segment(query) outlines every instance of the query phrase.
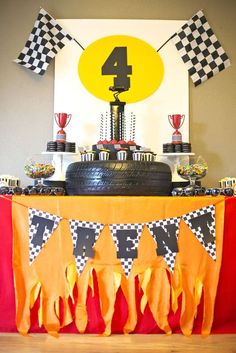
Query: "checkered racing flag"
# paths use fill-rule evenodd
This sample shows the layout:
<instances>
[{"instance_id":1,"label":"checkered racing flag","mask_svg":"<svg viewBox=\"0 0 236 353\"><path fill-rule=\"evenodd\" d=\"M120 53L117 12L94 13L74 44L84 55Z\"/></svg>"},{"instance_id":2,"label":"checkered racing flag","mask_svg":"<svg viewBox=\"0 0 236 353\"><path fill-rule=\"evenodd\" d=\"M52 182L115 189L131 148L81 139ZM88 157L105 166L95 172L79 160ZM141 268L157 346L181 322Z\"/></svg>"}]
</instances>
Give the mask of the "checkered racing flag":
<instances>
[{"instance_id":1,"label":"checkered racing flag","mask_svg":"<svg viewBox=\"0 0 236 353\"><path fill-rule=\"evenodd\" d=\"M143 228L143 224L110 224L109 226L112 236L114 242L117 250L117 256L120 260L127 279L129 275L133 264L134 258L137 258L137 250L139 242L142 232Z\"/></svg>"},{"instance_id":2,"label":"checkered racing flag","mask_svg":"<svg viewBox=\"0 0 236 353\"><path fill-rule=\"evenodd\" d=\"M183 25L173 38L172 40L180 54L182 59L186 66L193 82L195 86L199 85L219 72L230 66L230 61L228 57L207 21L205 16L200 9L185 25Z\"/></svg>"},{"instance_id":3,"label":"checkered racing flag","mask_svg":"<svg viewBox=\"0 0 236 353\"><path fill-rule=\"evenodd\" d=\"M85 266L88 259L94 257L94 252L93 247L97 240L104 226L103 224L92 222L83 221L75 220L70 220L70 229L72 237L74 251L73 252L75 259L77 270L79 275L81 274Z\"/></svg>"},{"instance_id":4,"label":"checkered racing flag","mask_svg":"<svg viewBox=\"0 0 236 353\"><path fill-rule=\"evenodd\" d=\"M49 239L50 237L57 227L61 219L59 216L38 210L33 208L29 208L29 214L28 212L29 222L29 261L30 265L31 265Z\"/></svg>"},{"instance_id":5,"label":"checkered racing flag","mask_svg":"<svg viewBox=\"0 0 236 353\"><path fill-rule=\"evenodd\" d=\"M55 56L67 43L73 39L70 35L66 33L63 29L45 10L41 8L36 21L29 37L22 51L19 55L19 57L13 61L29 69L38 74L43 75L45 72L50 62Z\"/></svg>"},{"instance_id":6,"label":"checkered racing flag","mask_svg":"<svg viewBox=\"0 0 236 353\"><path fill-rule=\"evenodd\" d=\"M194 211L182 216L183 220L187 224L198 240L213 260L216 261L216 253L215 230L215 205L211 205Z\"/></svg>"},{"instance_id":7,"label":"checkered racing flag","mask_svg":"<svg viewBox=\"0 0 236 353\"><path fill-rule=\"evenodd\" d=\"M158 246L157 253L158 256L163 256L171 272L173 272L175 265L176 255L178 251L178 246L177 242L179 233L179 226L180 220L179 216L174 218L171 218L150 222L146 224L149 230L152 235Z\"/></svg>"}]
</instances>

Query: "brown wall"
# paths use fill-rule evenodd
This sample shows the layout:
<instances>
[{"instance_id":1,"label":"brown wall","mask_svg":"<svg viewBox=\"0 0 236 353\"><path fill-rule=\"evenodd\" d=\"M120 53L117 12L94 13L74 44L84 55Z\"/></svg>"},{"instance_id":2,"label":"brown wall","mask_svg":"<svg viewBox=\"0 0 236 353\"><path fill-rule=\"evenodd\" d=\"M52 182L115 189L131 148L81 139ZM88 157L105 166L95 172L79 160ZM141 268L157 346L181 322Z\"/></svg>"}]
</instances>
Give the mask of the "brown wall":
<instances>
[{"instance_id":1,"label":"brown wall","mask_svg":"<svg viewBox=\"0 0 236 353\"><path fill-rule=\"evenodd\" d=\"M12 62L22 48L31 30L40 6L44 8L56 18L74 18L173 19L187 19L200 9L202 9L214 31L218 37L231 60L232 66L196 88L190 83L190 137L195 154L203 155L209 165L209 172L203 183L207 186L217 186L219 179L225 176L236 176L236 144L235 140L236 128L236 63L236 0L228 0L122 0L118 1L108 0L0 0L0 174L11 174L20 177L24 184L30 181L24 177L23 166L26 157L44 150L46 142L52 138L53 92L54 68L53 62L44 76L40 77Z\"/></svg>"}]
</instances>

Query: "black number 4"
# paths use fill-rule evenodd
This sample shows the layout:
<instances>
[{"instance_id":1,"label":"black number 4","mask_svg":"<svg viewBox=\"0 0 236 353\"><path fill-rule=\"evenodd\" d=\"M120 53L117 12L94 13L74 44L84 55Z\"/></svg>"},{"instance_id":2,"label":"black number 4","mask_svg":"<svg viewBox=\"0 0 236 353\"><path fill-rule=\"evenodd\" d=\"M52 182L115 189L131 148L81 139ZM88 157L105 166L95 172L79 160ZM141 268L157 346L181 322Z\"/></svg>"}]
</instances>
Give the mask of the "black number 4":
<instances>
[{"instance_id":1,"label":"black number 4","mask_svg":"<svg viewBox=\"0 0 236 353\"><path fill-rule=\"evenodd\" d=\"M131 65L127 65L127 47L115 47L105 62L102 67L102 75L117 75L114 79L114 87L117 88L123 88L127 91L130 87L130 79L127 75L132 73L132 67Z\"/></svg>"}]
</instances>

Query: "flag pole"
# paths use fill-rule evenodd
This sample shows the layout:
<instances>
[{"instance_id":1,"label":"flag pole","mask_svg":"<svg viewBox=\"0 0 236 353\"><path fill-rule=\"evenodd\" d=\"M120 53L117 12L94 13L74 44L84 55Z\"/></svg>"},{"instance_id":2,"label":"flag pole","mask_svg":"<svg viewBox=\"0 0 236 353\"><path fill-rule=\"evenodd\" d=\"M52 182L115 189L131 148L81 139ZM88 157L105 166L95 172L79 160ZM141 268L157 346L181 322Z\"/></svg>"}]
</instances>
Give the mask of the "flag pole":
<instances>
[{"instance_id":1,"label":"flag pole","mask_svg":"<svg viewBox=\"0 0 236 353\"><path fill-rule=\"evenodd\" d=\"M84 51L85 49L74 37L73 39Z\"/></svg>"},{"instance_id":2,"label":"flag pole","mask_svg":"<svg viewBox=\"0 0 236 353\"><path fill-rule=\"evenodd\" d=\"M158 52L172 39L176 36L177 33L175 33L170 37L161 45L157 51Z\"/></svg>"}]
</instances>

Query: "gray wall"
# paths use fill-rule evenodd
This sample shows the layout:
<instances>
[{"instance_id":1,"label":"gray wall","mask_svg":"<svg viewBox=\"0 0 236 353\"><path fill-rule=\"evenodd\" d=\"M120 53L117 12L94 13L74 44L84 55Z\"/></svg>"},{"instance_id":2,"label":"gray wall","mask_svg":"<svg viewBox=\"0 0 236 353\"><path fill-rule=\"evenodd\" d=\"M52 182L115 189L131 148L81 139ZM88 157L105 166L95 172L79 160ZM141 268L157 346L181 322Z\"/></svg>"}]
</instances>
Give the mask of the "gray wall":
<instances>
[{"instance_id":1,"label":"gray wall","mask_svg":"<svg viewBox=\"0 0 236 353\"><path fill-rule=\"evenodd\" d=\"M30 182L23 174L24 161L28 156L45 150L46 142L52 138L53 94L54 64L51 63L45 75L41 77L24 68L12 62L23 47L38 13L40 5L56 18L77 18L176 19L187 19L200 9L203 9L208 20L230 58L232 66L196 88L190 83L190 137L195 154L203 155L209 165L209 172L203 183L208 186L218 185L218 180L225 176L236 176L236 144L235 140L236 128L236 101L235 97L236 87L236 48L235 44L236 28L236 0L228 0L125 0L25 0L0 0L0 165L0 174L10 174L20 177L24 185Z\"/></svg>"}]
</instances>

